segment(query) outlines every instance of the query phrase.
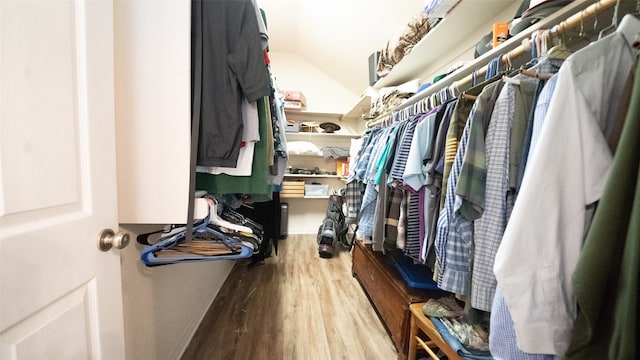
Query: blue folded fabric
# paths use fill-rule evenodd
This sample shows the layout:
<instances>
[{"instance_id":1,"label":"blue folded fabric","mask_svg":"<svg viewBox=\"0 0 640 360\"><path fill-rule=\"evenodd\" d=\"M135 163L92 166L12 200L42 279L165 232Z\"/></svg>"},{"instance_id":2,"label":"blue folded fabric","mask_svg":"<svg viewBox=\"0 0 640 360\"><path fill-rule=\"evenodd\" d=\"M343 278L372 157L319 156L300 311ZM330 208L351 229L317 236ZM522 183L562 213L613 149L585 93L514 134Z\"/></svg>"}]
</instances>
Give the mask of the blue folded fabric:
<instances>
[{"instance_id":1,"label":"blue folded fabric","mask_svg":"<svg viewBox=\"0 0 640 360\"><path fill-rule=\"evenodd\" d=\"M489 352L485 352L469 349L465 347L451 334L443 323L437 318L433 317L429 317L432 322L443 339L458 355L464 359L483 360L493 360L493 358Z\"/></svg>"}]
</instances>

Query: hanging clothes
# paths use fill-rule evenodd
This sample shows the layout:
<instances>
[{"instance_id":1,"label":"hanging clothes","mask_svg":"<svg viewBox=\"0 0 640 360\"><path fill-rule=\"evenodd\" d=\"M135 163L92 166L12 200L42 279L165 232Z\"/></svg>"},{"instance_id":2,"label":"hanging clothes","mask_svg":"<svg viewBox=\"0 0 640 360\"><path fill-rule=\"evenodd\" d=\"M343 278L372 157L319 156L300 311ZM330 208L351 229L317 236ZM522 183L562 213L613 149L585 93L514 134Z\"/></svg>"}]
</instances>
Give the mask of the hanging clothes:
<instances>
[{"instance_id":1,"label":"hanging clothes","mask_svg":"<svg viewBox=\"0 0 640 360\"><path fill-rule=\"evenodd\" d=\"M526 353L518 349L513 321L499 286L497 286L491 311L490 330L490 349L493 356L498 360L553 360L552 355ZM531 113L529 124L526 133L521 165L519 171L519 179L521 179L526 169L527 156L533 152L536 146L539 132L542 127L550 101L553 95L558 76L554 74L546 83L541 81L537 86L540 90ZM535 68L538 72L547 73L556 73L563 60L547 59L540 62ZM516 184L516 196L519 191Z\"/></svg>"},{"instance_id":2,"label":"hanging clothes","mask_svg":"<svg viewBox=\"0 0 640 360\"><path fill-rule=\"evenodd\" d=\"M439 287L444 290L463 295L467 294L471 278L471 256L473 236L473 226L470 220L463 217L459 209L463 202L456 203L456 195L459 179L464 163L469 141L479 140L478 136L470 137L473 127L479 128L474 133L479 131L484 132L485 117L489 119L496 97L503 85L500 81L496 81L486 84L477 97L469 114L460 144L454 158L454 163L448 179L445 197L445 206L439 213L435 244L438 266L437 279ZM479 151L484 149L484 136L482 136L482 143L474 145L473 149ZM480 156L480 163L476 166L484 166L484 157ZM481 182L483 186L479 191L484 196L484 183ZM460 188L460 193L465 194L465 186ZM470 199L470 196L463 195L461 199ZM467 167L467 172L471 168Z\"/></svg>"},{"instance_id":3,"label":"hanging clothes","mask_svg":"<svg viewBox=\"0 0 640 360\"><path fill-rule=\"evenodd\" d=\"M267 146L273 146L266 141L258 141L255 146L251 175L241 177L224 174L215 175L204 173L196 173L196 189L206 191L211 194L246 194L271 196L273 188L267 181L268 171ZM268 108L267 101L264 97L258 100L260 139L267 139L267 134Z\"/></svg>"},{"instance_id":4,"label":"hanging clothes","mask_svg":"<svg viewBox=\"0 0 640 360\"><path fill-rule=\"evenodd\" d=\"M425 185L420 194L422 198L422 206L424 226L420 227L423 229L420 258L422 262L428 266L432 272L435 270L435 250L433 246L435 241L437 221L439 213L439 206L442 195L442 169L444 161L444 157L446 137L452 116L458 100L456 99L445 104L439 113L442 118L435 138L434 149L433 153L428 155L425 166Z\"/></svg>"},{"instance_id":5,"label":"hanging clothes","mask_svg":"<svg viewBox=\"0 0 640 360\"><path fill-rule=\"evenodd\" d=\"M491 311L496 283L493 271L494 257L500 243L515 200L514 193L510 187L510 179L517 179L517 164L515 170L510 164L520 162L509 158L512 147L519 156L522 152L522 142L524 138L524 130L536 85L535 79L527 78L520 78L518 84L505 83L496 102L488 128L485 141L486 147L486 184L482 216L475 221L473 233L474 240L471 299L471 307L484 311ZM517 134L515 129L521 129Z\"/></svg>"},{"instance_id":6,"label":"hanging clothes","mask_svg":"<svg viewBox=\"0 0 640 360\"><path fill-rule=\"evenodd\" d=\"M576 308L570 279L578 259L589 214L586 207L599 199L611 167L611 155L604 133L617 111L618 99L635 58L630 43L640 31L640 20L625 18L617 31L577 52L566 60L558 73L558 83L536 149L526 171L518 198L495 258L494 272L514 321L519 349L526 352L564 355L569 346Z\"/></svg>"},{"instance_id":7,"label":"hanging clothes","mask_svg":"<svg viewBox=\"0 0 640 360\"><path fill-rule=\"evenodd\" d=\"M585 240L581 254L572 277L572 285L579 308L571 339L571 344L567 353L567 359L601 358L618 359L633 359L638 358L637 338L638 279L640 264L640 240L638 228L640 221L640 173L640 65L636 65L631 106L627 114L619 145L616 151L608 180ZM629 76L629 80L633 80L634 76Z\"/></svg>"},{"instance_id":8,"label":"hanging clothes","mask_svg":"<svg viewBox=\"0 0 640 360\"><path fill-rule=\"evenodd\" d=\"M242 115L241 106L243 97L252 102L269 95L270 90L267 70L264 58L256 11L250 0L239 1L206 1L194 0L192 8L193 17L202 18L202 32L193 29L192 42L202 42L202 100L197 165L204 166L236 167L242 136Z\"/></svg>"},{"instance_id":9,"label":"hanging clothes","mask_svg":"<svg viewBox=\"0 0 640 360\"><path fill-rule=\"evenodd\" d=\"M425 165L424 161L431 158L435 146L434 142L442 115L438 118L439 106L422 116L416 127L410 144L405 167L402 175L403 185L409 200L408 211L408 234L405 247L405 254L416 261L422 262L421 253L421 245L424 238L424 217L423 213L424 205L424 188L426 177L424 169Z\"/></svg>"}]
</instances>

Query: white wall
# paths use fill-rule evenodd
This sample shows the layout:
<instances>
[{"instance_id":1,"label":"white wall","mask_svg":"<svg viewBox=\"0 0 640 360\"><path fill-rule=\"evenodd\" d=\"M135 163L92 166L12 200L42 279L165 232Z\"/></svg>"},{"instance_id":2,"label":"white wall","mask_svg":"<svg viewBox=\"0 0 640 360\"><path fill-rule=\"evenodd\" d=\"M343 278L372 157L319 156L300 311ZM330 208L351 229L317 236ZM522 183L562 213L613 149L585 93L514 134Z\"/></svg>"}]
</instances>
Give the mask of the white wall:
<instances>
[{"instance_id":1,"label":"white wall","mask_svg":"<svg viewBox=\"0 0 640 360\"><path fill-rule=\"evenodd\" d=\"M277 84L281 90L301 90L307 99L307 107L306 111L313 112L343 113L353 106L359 97L359 94L354 94L345 87L322 71L304 58L296 54L290 53L284 53L270 52L269 56L271 60L271 69L276 78Z\"/></svg>"},{"instance_id":2,"label":"white wall","mask_svg":"<svg viewBox=\"0 0 640 360\"><path fill-rule=\"evenodd\" d=\"M157 225L127 225L121 228L132 235L132 243L122 251L121 263L125 336L126 358L134 360L174 360L180 358L203 317L216 296L235 262L226 260L196 263L175 264L149 268L142 263L139 256L141 246L135 242L136 235L159 229Z\"/></svg>"},{"instance_id":3,"label":"white wall","mask_svg":"<svg viewBox=\"0 0 640 360\"><path fill-rule=\"evenodd\" d=\"M121 225L126 222L141 224L181 223L185 220L188 200L190 105L190 0L156 1L137 0L133 1L116 1L114 5L115 84L119 188L119 221L123 230L129 232L134 240L138 234L160 229L163 225ZM144 266L138 256L142 246L134 241L123 250L121 264L126 357L132 360L178 360L234 265L232 261L218 261L172 265L150 268ZM169 152L170 156L163 155L162 148ZM163 202L167 207L157 205Z\"/></svg>"}]
</instances>

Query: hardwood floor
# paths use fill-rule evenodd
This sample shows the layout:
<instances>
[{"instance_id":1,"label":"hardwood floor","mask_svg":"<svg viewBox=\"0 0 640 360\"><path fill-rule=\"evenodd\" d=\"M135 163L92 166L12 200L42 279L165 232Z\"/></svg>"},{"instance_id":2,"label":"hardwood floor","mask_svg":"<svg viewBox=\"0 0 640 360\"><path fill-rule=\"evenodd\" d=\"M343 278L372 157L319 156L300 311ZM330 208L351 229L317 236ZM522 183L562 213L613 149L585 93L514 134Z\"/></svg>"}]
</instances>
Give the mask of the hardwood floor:
<instances>
[{"instance_id":1,"label":"hardwood floor","mask_svg":"<svg viewBox=\"0 0 640 360\"><path fill-rule=\"evenodd\" d=\"M285 360L309 359L328 360L340 359L389 360L398 358L395 349L387 333L357 280L351 276L351 254L343 250L331 259L323 259L318 256L315 235L290 235L287 239L279 241L279 254L266 260L265 264L250 268L240 262L235 266L203 320L183 356L182 360L243 359L260 360L264 359Z\"/></svg>"}]
</instances>

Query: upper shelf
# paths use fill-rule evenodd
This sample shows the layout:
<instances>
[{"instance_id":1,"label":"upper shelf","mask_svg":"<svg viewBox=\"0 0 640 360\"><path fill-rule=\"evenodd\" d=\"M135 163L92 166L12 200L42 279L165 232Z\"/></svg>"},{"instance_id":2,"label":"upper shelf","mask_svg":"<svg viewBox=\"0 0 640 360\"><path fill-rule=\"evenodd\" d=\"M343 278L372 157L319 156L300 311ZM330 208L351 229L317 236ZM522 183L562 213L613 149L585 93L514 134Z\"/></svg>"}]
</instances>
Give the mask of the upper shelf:
<instances>
[{"instance_id":1,"label":"upper shelf","mask_svg":"<svg viewBox=\"0 0 640 360\"><path fill-rule=\"evenodd\" d=\"M304 132L287 132L286 136L288 140L298 140L321 139L325 139L327 140L333 138L345 138L349 139L353 138L357 138L361 136L361 134L343 133L326 133Z\"/></svg>"},{"instance_id":2,"label":"upper shelf","mask_svg":"<svg viewBox=\"0 0 640 360\"><path fill-rule=\"evenodd\" d=\"M336 113L314 112L307 111L303 110L295 110L285 109L285 112L287 120L293 120L298 122L307 121L323 122L328 121L339 120L342 118L342 114Z\"/></svg>"},{"instance_id":3,"label":"upper shelf","mask_svg":"<svg viewBox=\"0 0 640 360\"><path fill-rule=\"evenodd\" d=\"M342 116L342 120L346 120L351 119L361 120L365 117L369 115L371 108L371 96L367 95L362 95L358 100L356 104L344 114Z\"/></svg>"},{"instance_id":4,"label":"upper shelf","mask_svg":"<svg viewBox=\"0 0 640 360\"><path fill-rule=\"evenodd\" d=\"M494 17L509 6L521 0L463 0L415 45L410 53L403 57L401 61L393 67L388 75L380 79L372 87L376 89L391 86L396 86L414 79L421 73L421 69L454 48L471 35L479 39L486 33L469 34L469 31L473 31L488 23Z\"/></svg>"}]
</instances>

